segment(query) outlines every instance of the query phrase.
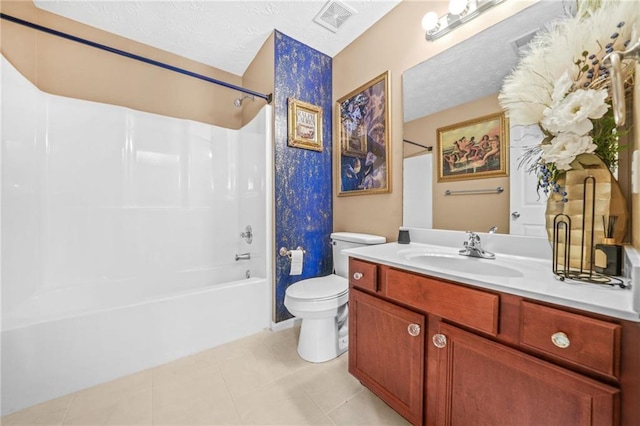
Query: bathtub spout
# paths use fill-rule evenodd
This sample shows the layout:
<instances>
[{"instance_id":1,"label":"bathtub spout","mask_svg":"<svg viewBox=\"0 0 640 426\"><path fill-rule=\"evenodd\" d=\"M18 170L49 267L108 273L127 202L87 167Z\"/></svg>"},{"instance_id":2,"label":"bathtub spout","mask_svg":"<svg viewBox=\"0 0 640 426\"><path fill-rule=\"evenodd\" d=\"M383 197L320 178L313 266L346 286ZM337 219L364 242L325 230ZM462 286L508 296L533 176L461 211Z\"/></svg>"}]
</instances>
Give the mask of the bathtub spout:
<instances>
[{"instance_id":1,"label":"bathtub spout","mask_svg":"<svg viewBox=\"0 0 640 426\"><path fill-rule=\"evenodd\" d=\"M251 257L250 253L244 253L242 254L237 254L235 255L235 259L236 261L241 260L250 260Z\"/></svg>"}]
</instances>

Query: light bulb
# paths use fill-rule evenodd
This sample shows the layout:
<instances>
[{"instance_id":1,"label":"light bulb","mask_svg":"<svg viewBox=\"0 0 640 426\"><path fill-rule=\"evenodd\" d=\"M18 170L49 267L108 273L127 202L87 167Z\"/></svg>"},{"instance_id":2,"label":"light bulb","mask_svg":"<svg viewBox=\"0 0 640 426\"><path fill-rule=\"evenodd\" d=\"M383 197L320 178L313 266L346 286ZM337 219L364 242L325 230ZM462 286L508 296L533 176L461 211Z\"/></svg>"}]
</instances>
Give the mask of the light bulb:
<instances>
[{"instance_id":1,"label":"light bulb","mask_svg":"<svg viewBox=\"0 0 640 426\"><path fill-rule=\"evenodd\" d=\"M449 7L449 12L453 15L459 15L463 14L467 7L467 0L450 0Z\"/></svg>"},{"instance_id":2,"label":"light bulb","mask_svg":"<svg viewBox=\"0 0 640 426\"><path fill-rule=\"evenodd\" d=\"M426 31L430 31L434 29L438 26L438 18L439 20L437 13L432 11L424 15L423 19L422 20L422 28Z\"/></svg>"}]
</instances>

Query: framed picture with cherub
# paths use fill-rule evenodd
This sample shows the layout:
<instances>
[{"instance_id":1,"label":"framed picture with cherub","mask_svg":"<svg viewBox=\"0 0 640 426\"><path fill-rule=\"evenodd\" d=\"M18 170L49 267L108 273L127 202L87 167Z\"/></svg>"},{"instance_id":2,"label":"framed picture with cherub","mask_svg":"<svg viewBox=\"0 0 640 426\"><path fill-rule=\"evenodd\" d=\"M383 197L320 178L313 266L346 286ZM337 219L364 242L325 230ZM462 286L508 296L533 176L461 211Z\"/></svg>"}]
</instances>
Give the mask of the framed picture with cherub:
<instances>
[{"instance_id":1,"label":"framed picture with cherub","mask_svg":"<svg viewBox=\"0 0 640 426\"><path fill-rule=\"evenodd\" d=\"M438 171L438 182L455 181L459 180L500 177L508 175L508 131L507 120L503 112L485 116L437 129L437 152L436 156Z\"/></svg>"}]
</instances>

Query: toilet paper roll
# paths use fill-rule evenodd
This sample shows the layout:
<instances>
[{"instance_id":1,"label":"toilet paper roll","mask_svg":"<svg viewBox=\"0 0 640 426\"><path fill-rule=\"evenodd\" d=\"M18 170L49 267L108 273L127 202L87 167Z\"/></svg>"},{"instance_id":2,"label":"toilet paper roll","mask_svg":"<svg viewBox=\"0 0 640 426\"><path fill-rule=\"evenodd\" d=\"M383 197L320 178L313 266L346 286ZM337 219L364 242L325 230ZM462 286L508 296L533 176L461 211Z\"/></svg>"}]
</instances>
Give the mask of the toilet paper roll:
<instances>
[{"instance_id":1,"label":"toilet paper roll","mask_svg":"<svg viewBox=\"0 0 640 426\"><path fill-rule=\"evenodd\" d=\"M291 264L290 275L301 275L303 268L303 256L304 254L302 250L291 250Z\"/></svg>"}]
</instances>

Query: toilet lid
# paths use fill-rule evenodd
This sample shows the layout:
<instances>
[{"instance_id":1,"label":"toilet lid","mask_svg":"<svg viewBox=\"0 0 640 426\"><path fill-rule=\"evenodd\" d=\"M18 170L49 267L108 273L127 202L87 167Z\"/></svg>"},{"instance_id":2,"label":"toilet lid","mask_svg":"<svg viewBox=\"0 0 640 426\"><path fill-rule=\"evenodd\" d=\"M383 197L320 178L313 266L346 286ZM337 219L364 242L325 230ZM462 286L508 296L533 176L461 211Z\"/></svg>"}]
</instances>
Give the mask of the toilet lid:
<instances>
[{"instance_id":1,"label":"toilet lid","mask_svg":"<svg viewBox=\"0 0 640 426\"><path fill-rule=\"evenodd\" d=\"M348 279L334 274L326 276L302 280L293 284L287 288L286 293L289 297L300 299L311 299L318 300L334 298L338 297L344 294L348 291Z\"/></svg>"}]
</instances>

